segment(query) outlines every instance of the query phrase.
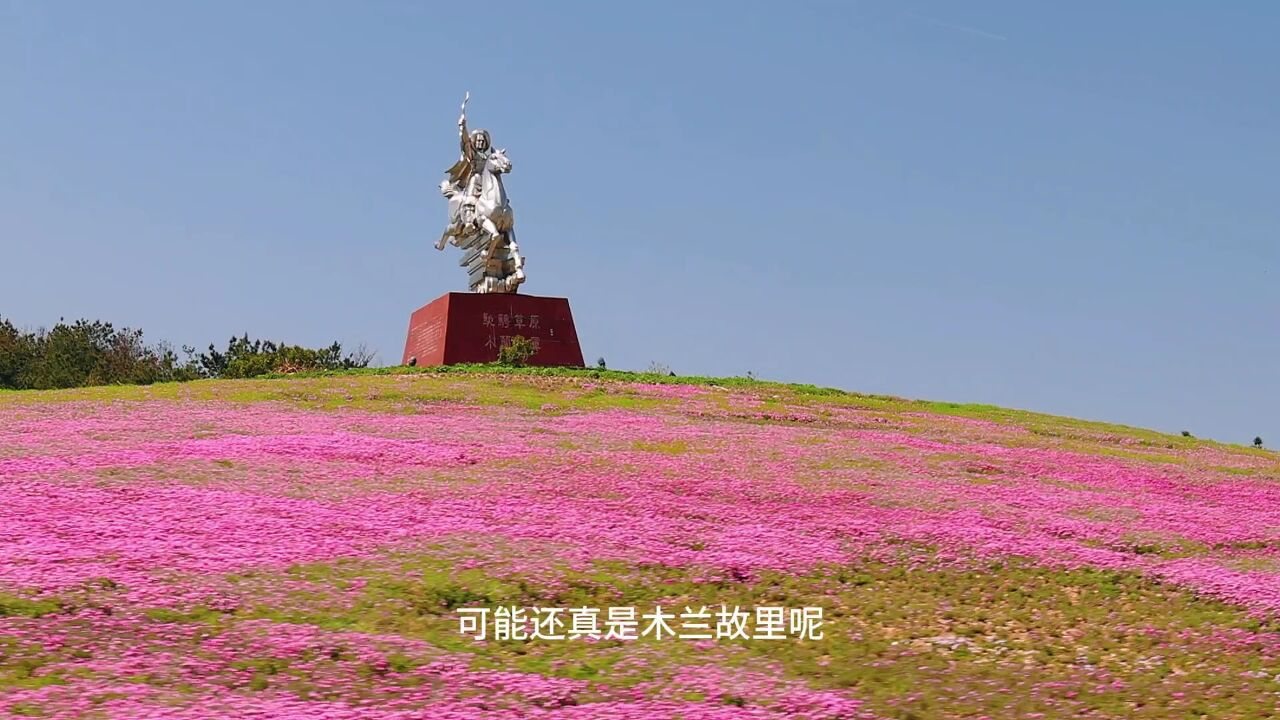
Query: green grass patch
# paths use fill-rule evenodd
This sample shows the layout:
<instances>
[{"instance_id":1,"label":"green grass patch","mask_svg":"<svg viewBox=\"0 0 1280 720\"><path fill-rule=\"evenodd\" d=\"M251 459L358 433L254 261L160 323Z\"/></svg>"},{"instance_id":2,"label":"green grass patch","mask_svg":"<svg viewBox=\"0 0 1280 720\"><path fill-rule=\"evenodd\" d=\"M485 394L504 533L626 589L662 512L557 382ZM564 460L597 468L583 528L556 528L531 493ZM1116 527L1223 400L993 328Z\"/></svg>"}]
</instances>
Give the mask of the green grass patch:
<instances>
[{"instance_id":1,"label":"green grass patch","mask_svg":"<svg viewBox=\"0 0 1280 720\"><path fill-rule=\"evenodd\" d=\"M59 600L45 599L30 599L10 594L0 593L0 617L21 617L36 618L56 613L62 610L62 604Z\"/></svg>"}]
</instances>

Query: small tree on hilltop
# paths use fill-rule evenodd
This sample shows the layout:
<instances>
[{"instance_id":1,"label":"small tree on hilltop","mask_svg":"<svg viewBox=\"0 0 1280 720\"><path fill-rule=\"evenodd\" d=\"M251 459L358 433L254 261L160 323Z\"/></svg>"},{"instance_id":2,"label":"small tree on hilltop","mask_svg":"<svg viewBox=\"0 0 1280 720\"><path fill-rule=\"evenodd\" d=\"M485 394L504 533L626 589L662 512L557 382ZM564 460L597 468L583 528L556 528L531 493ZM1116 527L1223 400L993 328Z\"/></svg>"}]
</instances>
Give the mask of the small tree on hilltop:
<instances>
[{"instance_id":1,"label":"small tree on hilltop","mask_svg":"<svg viewBox=\"0 0 1280 720\"><path fill-rule=\"evenodd\" d=\"M531 339L518 335L511 338L508 343L499 349L497 360L498 364L511 367L525 367L536 351Z\"/></svg>"},{"instance_id":2,"label":"small tree on hilltop","mask_svg":"<svg viewBox=\"0 0 1280 720\"><path fill-rule=\"evenodd\" d=\"M1253 445L1254 447L1260 449L1263 447L1263 439L1259 436L1254 437Z\"/></svg>"},{"instance_id":3,"label":"small tree on hilltop","mask_svg":"<svg viewBox=\"0 0 1280 720\"><path fill-rule=\"evenodd\" d=\"M674 374L669 366L663 363L656 361L651 361L645 373L661 375L672 375Z\"/></svg>"}]
</instances>

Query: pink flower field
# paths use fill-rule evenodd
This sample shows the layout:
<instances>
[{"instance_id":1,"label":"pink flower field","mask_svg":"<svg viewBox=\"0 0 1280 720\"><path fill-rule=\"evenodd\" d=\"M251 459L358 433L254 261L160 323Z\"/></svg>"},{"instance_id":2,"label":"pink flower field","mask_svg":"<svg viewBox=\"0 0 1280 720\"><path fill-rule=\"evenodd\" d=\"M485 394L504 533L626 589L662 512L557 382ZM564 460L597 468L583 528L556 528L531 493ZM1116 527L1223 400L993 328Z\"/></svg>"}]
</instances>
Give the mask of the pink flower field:
<instances>
[{"instance_id":1,"label":"pink flower field","mask_svg":"<svg viewBox=\"0 0 1280 720\"><path fill-rule=\"evenodd\" d=\"M60 718L682 718L689 720L744 718L1263 718L1280 716L1280 457L1275 453L1126 428L985 407L943 405L747 381L694 385L642 384L585 372L552 376L474 372L205 382L137 388L0 393L0 716ZM821 638L746 639L474 637L460 629L467 608L615 608L821 608Z\"/></svg>"}]
</instances>

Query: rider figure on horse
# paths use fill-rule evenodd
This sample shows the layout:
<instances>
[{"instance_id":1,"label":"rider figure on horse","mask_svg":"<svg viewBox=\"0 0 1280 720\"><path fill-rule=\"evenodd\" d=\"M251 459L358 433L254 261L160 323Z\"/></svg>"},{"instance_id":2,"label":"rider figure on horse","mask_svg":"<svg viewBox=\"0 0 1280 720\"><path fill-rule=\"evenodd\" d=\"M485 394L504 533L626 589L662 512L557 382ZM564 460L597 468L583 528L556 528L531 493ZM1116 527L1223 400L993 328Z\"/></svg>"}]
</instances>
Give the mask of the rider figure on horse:
<instances>
[{"instance_id":1,"label":"rider figure on horse","mask_svg":"<svg viewBox=\"0 0 1280 720\"><path fill-rule=\"evenodd\" d=\"M461 159L447 170L449 178L441 183L442 194L449 199L452 211L456 203L456 212L449 213L454 221L442 236L438 246L442 248L450 237L460 237L480 230L481 217L476 210L476 200L483 192L484 172L492 151L491 139L488 131L483 129L467 132L465 112L458 121L461 151Z\"/></svg>"}]
</instances>

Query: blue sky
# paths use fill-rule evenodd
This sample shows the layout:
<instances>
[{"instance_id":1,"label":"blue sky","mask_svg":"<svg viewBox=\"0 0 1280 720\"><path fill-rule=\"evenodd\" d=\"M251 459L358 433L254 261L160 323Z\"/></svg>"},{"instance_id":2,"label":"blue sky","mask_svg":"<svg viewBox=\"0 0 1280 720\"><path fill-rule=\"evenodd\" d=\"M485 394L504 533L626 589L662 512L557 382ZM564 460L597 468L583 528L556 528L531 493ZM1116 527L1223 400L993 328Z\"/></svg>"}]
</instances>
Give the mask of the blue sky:
<instances>
[{"instance_id":1,"label":"blue sky","mask_svg":"<svg viewBox=\"0 0 1280 720\"><path fill-rule=\"evenodd\" d=\"M435 252L445 213L436 185L456 156L456 106L469 88L471 125L489 128L515 164L508 182L533 294L569 296L588 359L634 369L658 360L685 374L744 374L911 397L992 403L1246 442L1258 434L1280 446L1280 184L1280 95L1273 90L1280 61L1280 6L1273 3L816 3L33 2L0 0L0 314L30 328L84 315L143 328L150 339L202 345L244 332L299 343L367 343L385 363L398 360L410 311L447 291L466 289L455 251Z\"/></svg>"}]
</instances>

